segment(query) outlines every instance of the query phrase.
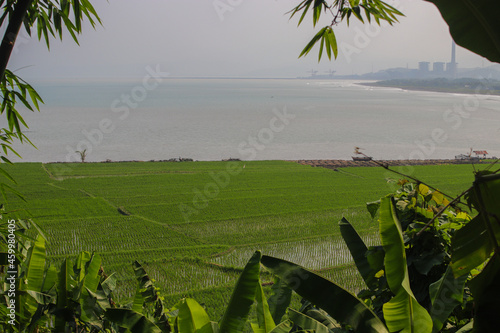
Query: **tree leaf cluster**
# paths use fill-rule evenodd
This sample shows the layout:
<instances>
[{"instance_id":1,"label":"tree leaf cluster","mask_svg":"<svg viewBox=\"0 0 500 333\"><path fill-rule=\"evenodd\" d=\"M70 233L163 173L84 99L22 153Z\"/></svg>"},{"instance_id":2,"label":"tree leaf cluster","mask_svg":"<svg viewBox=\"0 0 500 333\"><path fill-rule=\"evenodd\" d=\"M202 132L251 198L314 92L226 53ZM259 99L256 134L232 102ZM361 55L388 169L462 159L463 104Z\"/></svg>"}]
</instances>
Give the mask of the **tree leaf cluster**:
<instances>
[{"instance_id":1,"label":"tree leaf cluster","mask_svg":"<svg viewBox=\"0 0 500 333\"><path fill-rule=\"evenodd\" d=\"M319 30L300 53L299 58L308 54L317 43L320 42L318 57L318 62L321 60L324 50L331 61L333 55L336 60L338 52L337 40L333 28L344 20L349 24L351 17L353 16L363 23L367 22L370 23L374 22L379 25L383 22L391 24L397 22L397 16L404 15L395 8L380 0L338 0L330 2L323 0L304 0L290 11L290 19L296 15L300 15L298 26L300 26L309 12L312 12L312 21L314 28L318 23L322 15L326 14L330 15L331 22Z\"/></svg>"}]
</instances>

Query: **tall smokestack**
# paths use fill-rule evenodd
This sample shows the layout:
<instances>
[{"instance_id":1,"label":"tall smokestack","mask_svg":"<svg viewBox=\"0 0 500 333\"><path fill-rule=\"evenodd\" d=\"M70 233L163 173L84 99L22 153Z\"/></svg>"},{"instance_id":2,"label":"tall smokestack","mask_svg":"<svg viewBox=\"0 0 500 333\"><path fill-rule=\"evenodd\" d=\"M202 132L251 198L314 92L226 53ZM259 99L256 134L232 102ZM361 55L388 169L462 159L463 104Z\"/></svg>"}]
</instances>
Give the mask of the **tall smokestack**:
<instances>
[{"instance_id":1,"label":"tall smokestack","mask_svg":"<svg viewBox=\"0 0 500 333\"><path fill-rule=\"evenodd\" d=\"M456 56L456 44L453 39L452 41L452 45L451 60L451 68L450 73L453 78L457 77L456 76L457 69Z\"/></svg>"}]
</instances>

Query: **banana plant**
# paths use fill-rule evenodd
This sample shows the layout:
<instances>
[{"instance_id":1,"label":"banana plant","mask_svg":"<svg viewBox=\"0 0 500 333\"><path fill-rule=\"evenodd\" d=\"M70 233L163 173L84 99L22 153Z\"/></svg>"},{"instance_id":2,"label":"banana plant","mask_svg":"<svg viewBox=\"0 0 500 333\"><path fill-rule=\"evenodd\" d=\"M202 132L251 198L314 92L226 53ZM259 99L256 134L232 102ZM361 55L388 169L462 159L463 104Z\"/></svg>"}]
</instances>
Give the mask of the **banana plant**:
<instances>
[{"instance_id":1,"label":"banana plant","mask_svg":"<svg viewBox=\"0 0 500 333\"><path fill-rule=\"evenodd\" d=\"M452 250L453 273L457 276L462 276L480 265L485 265L483 270L469 282L470 288L475 301L474 332L483 332L495 330L500 326L500 318L494 313L500 313L500 307L495 300L500 291L500 207L498 203L500 196L500 174L485 172L479 172L476 177L469 195L469 204L480 213L464 227L457 232L452 239Z\"/></svg>"},{"instance_id":2,"label":"banana plant","mask_svg":"<svg viewBox=\"0 0 500 333\"><path fill-rule=\"evenodd\" d=\"M263 256L261 261L265 268L277 276L298 294L325 311L338 322L349 325L354 331L364 333L389 332L386 326L368 306L354 295L339 285L309 270L298 265L285 260L268 256Z\"/></svg>"},{"instance_id":3,"label":"banana plant","mask_svg":"<svg viewBox=\"0 0 500 333\"><path fill-rule=\"evenodd\" d=\"M244 332L247 327L248 317L255 303L257 320L249 324L255 332L269 333L276 327L262 288L260 278L260 268L261 254L258 250L251 258L243 270L234 288L230 301L220 322L211 321L205 310L193 299L187 298L180 301L169 310L163 309L163 304L152 282L144 269L138 262L134 262L134 268L138 282L137 292L133 302L132 309L126 308L108 308L105 313L105 318L116 327L126 329L135 333L164 332L193 333ZM147 311L147 303L154 303L154 315Z\"/></svg>"},{"instance_id":4,"label":"banana plant","mask_svg":"<svg viewBox=\"0 0 500 333\"><path fill-rule=\"evenodd\" d=\"M396 214L392 197L386 197L381 200L379 224L381 239L385 254L384 262L386 278L390 289L394 294L393 298L383 306L384 319L390 332L415 333L428 333L432 332L432 320L426 309L419 304L411 289L402 230Z\"/></svg>"}]
</instances>

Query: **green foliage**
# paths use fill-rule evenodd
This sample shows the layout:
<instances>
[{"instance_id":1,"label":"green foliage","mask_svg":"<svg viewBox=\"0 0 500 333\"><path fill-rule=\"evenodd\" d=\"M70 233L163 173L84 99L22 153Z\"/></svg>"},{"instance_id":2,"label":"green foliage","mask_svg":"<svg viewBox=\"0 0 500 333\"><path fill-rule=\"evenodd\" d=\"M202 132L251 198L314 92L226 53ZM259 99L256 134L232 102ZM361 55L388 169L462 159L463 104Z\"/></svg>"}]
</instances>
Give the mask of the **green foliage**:
<instances>
[{"instance_id":1,"label":"green foliage","mask_svg":"<svg viewBox=\"0 0 500 333\"><path fill-rule=\"evenodd\" d=\"M216 215L203 214L203 220L187 223L173 219L169 211L177 210L180 202L190 202L195 194L193 188L203 189L202 184L213 181L209 174L225 171L225 162L198 162L190 164L153 162L133 163L88 163L54 164L24 163L6 166L6 170L18 180L18 187L26 196L27 204L12 196L7 207L26 209L12 213L16 218L31 217L40 223L49 242L47 248L48 262L59 267L66 256L74 260L81 251L97 252L107 272L116 272L117 286L114 294L116 302L133 301L137 288L130 262L139 261L172 305L181 297L191 297L204 304L210 317L218 320L223 314L227 300L231 294L229 286L234 284L246 263L257 249L268 255L282 258L308 268L354 292L365 288L337 228L332 227L332 221L338 221L344 216L352 223L367 246L379 244L379 237L364 208L364 203L385 194L393 186L384 180L384 171L377 168L348 168L354 176L319 168L314 168L281 161L246 162L245 173L232 178L230 184L219 193L218 200L210 199L209 206L216 205L227 200L230 211L221 210ZM457 193L473 179L470 165L414 167L415 176L436 184L448 192ZM125 216L118 212L117 206L132 212L130 205L147 201L159 202L158 207L147 205L151 209L157 208L154 219L137 214ZM54 180L51 176L61 166L70 168L64 180ZM277 202L266 211L252 202L261 196L265 202ZM252 205L244 217L238 210L248 204ZM239 207L230 207L237 197L241 203ZM289 199L304 206L286 204ZM306 212L295 210L306 206ZM273 281L268 276L264 282Z\"/></svg>"},{"instance_id":2,"label":"green foliage","mask_svg":"<svg viewBox=\"0 0 500 333\"><path fill-rule=\"evenodd\" d=\"M500 10L498 2L490 0L465 0L458 2L452 2L445 0L425 0L436 5L444 19L449 26L451 35L457 44L494 62L500 62L500 25L496 15Z\"/></svg>"},{"instance_id":3,"label":"green foliage","mask_svg":"<svg viewBox=\"0 0 500 333\"><path fill-rule=\"evenodd\" d=\"M387 332L385 326L382 322L362 301L340 286L316 274L297 265L281 259L265 256L263 256L261 261L264 266L274 274L278 276L291 288L300 295L324 310L337 321L347 324L355 330L359 332ZM328 294L328 298L323 296Z\"/></svg>"},{"instance_id":4,"label":"green foliage","mask_svg":"<svg viewBox=\"0 0 500 333\"><path fill-rule=\"evenodd\" d=\"M165 308L165 298L149 275L150 268L167 266L169 262L134 264L136 287L129 305L119 305L114 299L116 284L114 276L106 276L102 270L100 256L82 252L73 260L65 259L58 270L47 266L45 240L39 236L34 243L25 242L20 276L25 277L23 316L18 316L20 331L30 330L43 325L54 325L55 331L75 331L77 326L86 331L100 331L117 332L124 329L136 332L244 332L251 327L254 332L297 332L303 330L322 332L345 332L352 329L357 332L449 332L458 330L467 331L473 325L476 331L487 331L498 324L492 314L499 310L495 306L499 267L494 224L498 215L496 200L500 178L488 171L480 171L468 197L470 204L480 213L472 219L455 200L449 201L440 190L433 190L421 183L399 182L400 188L393 194L382 198L379 203L369 205L372 214L378 218L381 246L367 246L363 238L345 218L340 223L340 231L368 289L360 291L357 296L321 275L285 260L255 253L242 270L232 269L239 276L220 323L211 320L204 306L189 298L184 298L170 309ZM493 257L484 259L484 269L474 267L470 274L453 275L453 253L458 231L465 229L475 219L483 219L485 233L493 245ZM270 278L260 271L261 264L278 277L268 299L260 278ZM299 311L290 308L292 302L291 289L305 299ZM169 274L178 271L189 263L199 263L195 258L171 262L177 265ZM475 261L465 255L463 259L467 263ZM183 277L192 277L192 273L181 273ZM5 302L0 311L6 313ZM221 270L229 268L217 266Z\"/></svg>"},{"instance_id":5,"label":"green foliage","mask_svg":"<svg viewBox=\"0 0 500 333\"><path fill-rule=\"evenodd\" d=\"M320 62L324 49L326 52L330 61L333 55L336 60L338 53L337 43L333 27L345 19L348 25L352 15L364 24L366 18L369 24L374 20L379 26L382 20L390 24L397 22L397 16L403 15L397 9L380 0L365 0L361 1L357 0L346 0L334 1L330 4L324 0L304 0L290 11L290 18L300 14L298 24L299 26L310 11L312 13L313 25L315 28L320 20L321 15L326 13L331 14L331 23L319 30L298 56L301 57L307 55L318 42L320 42L318 61Z\"/></svg>"},{"instance_id":6,"label":"green foliage","mask_svg":"<svg viewBox=\"0 0 500 333\"><path fill-rule=\"evenodd\" d=\"M500 194L500 175L496 174L487 174L477 173L472 189L469 193L469 205L480 213L461 230L458 231L453 240L453 245L452 260L455 275L461 275L468 272L485 261L491 256L492 252L500 253L500 248L499 244L500 240L500 210L497 199ZM468 238L465 237L468 232Z\"/></svg>"},{"instance_id":7,"label":"green foliage","mask_svg":"<svg viewBox=\"0 0 500 333\"><path fill-rule=\"evenodd\" d=\"M16 41L19 30L22 24L27 32L31 37L32 31L36 25L38 40L44 39L48 49L50 47L50 36L62 38L64 29L70 33L74 41L78 43L77 35L82 32L82 22L87 19L93 27L97 22L101 23L97 14L89 0L46 0L42 1L36 0L28 1L0 1L2 14L0 18L0 23L4 36L0 49L0 88L2 96L2 102L0 108L0 114L5 115L9 127L0 128L0 144L2 151L1 162L10 163L7 157L9 152L19 156L13 148L14 141L31 143L23 132L23 127L28 128L28 126L19 112L16 105L20 102L30 111L39 110L39 104L44 102L32 86L12 72L7 69L7 65ZM0 182L0 188L5 199L7 189L20 197L19 193L3 182ZM12 177L1 168L0 173L12 181Z\"/></svg>"},{"instance_id":8,"label":"green foliage","mask_svg":"<svg viewBox=\"0 0 500 333\"><path fill-rule=\"evenodd\" d=\"M260 283L259 275L261 255L260 251L257 251L252 257L245 267L239 278L224 315L220 323L220 329L224 332L238 332L243 330L247 318L250 312L250 309L253 304L257 290L260 292L260 296L262 299L262 292L256 288Z\"/></svg>"},{"instance_id":9,"label":"green foliage","mask_svg":"<svg viewBox=\"0 0 500 333\"><path fill-rule=\"evenodd\" d=\"M404 333L411 332L431 332L432 328L432 319L425 309L418 303L410 287L410 280L407 266L406 253L401 225L396 215L394 204L391 197L386 197L381 200L379 223L380 229L381 239L385 254L384 262L385 270L385 274L388 285L394 296L391 300L383 305L384 318L387 326L391 332L399 331Z\"/></svg>"}]
</instances>

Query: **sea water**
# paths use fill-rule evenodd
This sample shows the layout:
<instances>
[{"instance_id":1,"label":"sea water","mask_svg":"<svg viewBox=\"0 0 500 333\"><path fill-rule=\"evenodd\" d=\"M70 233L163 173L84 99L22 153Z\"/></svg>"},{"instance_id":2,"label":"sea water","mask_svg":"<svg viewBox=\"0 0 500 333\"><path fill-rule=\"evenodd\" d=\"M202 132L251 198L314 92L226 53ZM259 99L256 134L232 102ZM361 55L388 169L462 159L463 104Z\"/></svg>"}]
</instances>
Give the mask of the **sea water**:
<instances>
[{"instance_id":1,"label":"sea water","mask_svg":"<svg viewBox=\"0 0 500 333\"><path fill-rule=\"evenodd\" d=\"M418 159L449 158L474 150L486 150L492 156L500 156L500 96L442 93L362 86L357 81L298 79L238 79L148 78L138 80L54 81L36 82L34 86L45 101L40 112L21 111L29 127L25 132L37 149L27 144L14 146L23 158L8 154L13 161L51 162L58 161L78 161L80 157L76 151L86 150L86 161L165 160L179 157L200 160L217 160L236 158L245 160L350 159L356 146L364 153L377 159Z\"/></svg>"}]
</instances>

